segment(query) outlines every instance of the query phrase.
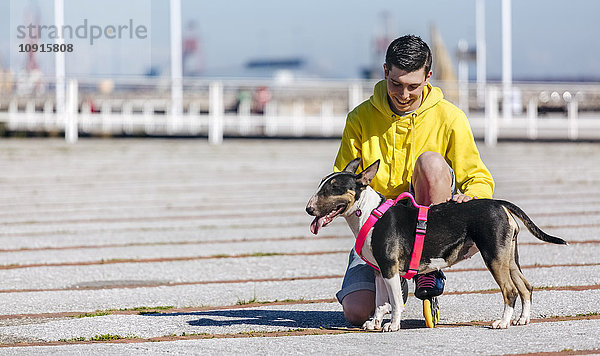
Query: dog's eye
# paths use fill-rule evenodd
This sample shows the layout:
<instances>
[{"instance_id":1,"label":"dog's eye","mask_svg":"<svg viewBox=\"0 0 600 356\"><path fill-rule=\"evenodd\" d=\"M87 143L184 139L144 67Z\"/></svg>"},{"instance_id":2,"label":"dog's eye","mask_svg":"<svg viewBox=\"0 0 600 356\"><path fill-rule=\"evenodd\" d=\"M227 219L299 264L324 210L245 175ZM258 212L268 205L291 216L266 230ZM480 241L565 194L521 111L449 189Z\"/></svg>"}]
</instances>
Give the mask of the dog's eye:
<instances>
[{"instance_id":1,"label":"dog's eye","mask_svg":"<svg viewBox=\"0 0 600 356\"><path fill-rule=\"evenodd\" d=\"M330 185L330 189L333 194L338 195L343 195L346 191L347 190L343 187L338 185Z\"/></svg>"},{"instance_id":2,"label":"dog's eye","mask_svg":"<svg viewBox=\"0 0 600 356\"><path fill-rule=\"evenodd\" d=\"M346 193L346 190L342 188L339 188L335 190L335 194L338 195L342 195Z\"/></svg>"}]
</instances>

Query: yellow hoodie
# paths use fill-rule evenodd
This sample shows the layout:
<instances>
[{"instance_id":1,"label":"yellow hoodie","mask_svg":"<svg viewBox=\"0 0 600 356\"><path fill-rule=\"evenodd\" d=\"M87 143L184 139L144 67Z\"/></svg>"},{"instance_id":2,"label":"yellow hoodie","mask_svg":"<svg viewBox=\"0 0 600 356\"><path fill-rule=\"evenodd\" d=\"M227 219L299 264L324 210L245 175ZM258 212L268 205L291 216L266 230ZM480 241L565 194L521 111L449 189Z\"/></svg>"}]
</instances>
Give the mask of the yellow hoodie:
<instances>
[{"instance_id":1,"label":"yellow hoodie","mask_svg":"<svg viewBox=\"0 0 600 356\"><path fill-rule=\"evenodd\" d=\"M405 116L396 115L390 108L388 101L386 81L382 80L375 85L374 92L370 99L361 104L348 114L339 150L334 165L334 171L341 171L353 158L362 157L362 162L359 171L367 167L378 159L381 160L378 172L371 183L372 188L389 198L394 198L403 192L408 191L416 160L423 152L432 151L440 153L455 172L458 189L463 193L472 197L491 198L494 190L494 181L489 171L483 163L478 152L469 123L464 113L454 105L444 99L440 89L429 84L424 88L422 105L416 110Z\"/></svg>"}]
</instances>

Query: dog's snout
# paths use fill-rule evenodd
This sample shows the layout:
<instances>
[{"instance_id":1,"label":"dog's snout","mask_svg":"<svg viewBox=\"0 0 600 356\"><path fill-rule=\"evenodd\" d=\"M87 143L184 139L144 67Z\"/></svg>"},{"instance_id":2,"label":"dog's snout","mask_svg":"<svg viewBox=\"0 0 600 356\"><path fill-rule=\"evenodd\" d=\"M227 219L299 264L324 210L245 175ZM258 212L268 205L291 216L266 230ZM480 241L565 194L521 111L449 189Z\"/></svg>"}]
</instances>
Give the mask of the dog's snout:
<instances>
[{"instance_id":1,"label":"dog's snout","mask_svg":"<svg viewBox=\"0 0 600 356\"><path fill-rule=\"evenodd\" d=\"M309 215L314 216L316 216L316 210L315 206L316 200L314 194L309 200L306 207L306 211Z\"/></svg>"}]
</instances>

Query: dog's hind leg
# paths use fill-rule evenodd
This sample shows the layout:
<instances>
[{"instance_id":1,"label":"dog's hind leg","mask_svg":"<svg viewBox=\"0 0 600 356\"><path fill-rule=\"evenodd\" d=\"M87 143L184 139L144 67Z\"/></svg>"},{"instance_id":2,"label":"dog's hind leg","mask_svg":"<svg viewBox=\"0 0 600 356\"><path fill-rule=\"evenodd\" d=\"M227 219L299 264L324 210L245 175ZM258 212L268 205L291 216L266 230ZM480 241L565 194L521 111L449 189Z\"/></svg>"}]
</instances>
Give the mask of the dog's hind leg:
<instances>
[{"instance_id":1,"label":"dog's hind leg","mask_svg":"<svg viewBox=\"0 0 600 356\"><path fill-rule=\"evenodd\" d=\"M375 310L374 314L371 319L365 322L362 327L365 330L376 330L381 328L382 321L385 316L386 315L391 312L392 308L389 302L388 292L384 281L379 271L375 271L376 298L376 303Z\"/></svg>"},{"instance_id":2,"label":"dog's hind leg","mask_svg":"<svg viewBox=\"0 0 600 356\"><path fill-rule=\"evenodd\" d=\"M520 269L518 257L518 253L516 241L516 235L513 241L514 245L514 252L512 260L511 258L510 270L511 278L517 289L522 303L522 309L520 317L513 321L513 325L527 325L530 321L531 301L532 292L533 288L525 278Z\"/></svg>"},{"instance_id":3,"label":"dog's hind leg","mask_svg":"<svg viewBox=\"0 0 600 356\"><path fill-rule=\"evenodd\" d=\"M493 329L502 328L502 329L507 328L510 324L514 310L514 306L518 295L518 290L511 277L510 265L513 258L512 246L509 245L501 248L497 251L497 255L493 257L484 250L481 250L482 256L487 266L500 288L504 299L504 310L502 318L493 322L492 327Z\"/></svg>"},{"instance_id":4,"label":"dog's hind leg","mask_svg":"<svg viewBox=\"0 0 600 356\"><path fill-rule=\"evenodd\" d=\"M510 273L509 266L504 264L496 263L491 264L490 269L501 290L504 301L504 310L502 318L493 322L492 328L496 329L500 328L502 329L507 328L510 324L513 313L516 300L518 295L518 291L512 280Z\"/></svg>"},{"instance_id":5,"label":"dog's hind leg","mask_svg":"<svg viewBox=\"0 0 600 356\"><path fill-rule=\"evenodd\" d=\"M522 303L522 309L521 314L519 318L513 321L513 325L525 325L529 323L530 319L532 287L531 286L524 277L522 273L518 268L514 268L511 265L511 277L519 293Z\"/></svg>"},{"instance_id":6,"label":"dog's hind leg","mask_svg":"<svg viewBox=\"0 0 600 356\"><path fill-rule=\"evenodd\" d=\"M508 236L511 236L510 242L512 249L511 248L512 253L510 259L510 264L509 266L511 278L518 291L522 304L522 308L520 317L512 321L513 325L525 325L529 323L530 319L531 303L532 287L525 278L520 268L517 239L520 230L519 226L510 212L503 206L508 217L509 223L511 230Z\"/></svg>"},{"instance_id":7,"label":"dog's hind leg","mask_svg":"<svg viewBox=\"0 0 600 356\"><path fill-rule=\"evenodd\" d=\"M514 249L515 243L514 236L519 227L511 216L505 209L504 213L507 220L501 218L501 212L497 212L496 224L491 224L487 227L486 231L482 231L478 236L485 236L485 239L478 239L474 240L487 267L500 288L503 296L504 304L504 309L502 318L492 323L492 328L496 329L500 328L504 329L510 325L516 300L519 294L518 290L511 275L511 264L515 264Z\"/></svg>"}]
</instances>

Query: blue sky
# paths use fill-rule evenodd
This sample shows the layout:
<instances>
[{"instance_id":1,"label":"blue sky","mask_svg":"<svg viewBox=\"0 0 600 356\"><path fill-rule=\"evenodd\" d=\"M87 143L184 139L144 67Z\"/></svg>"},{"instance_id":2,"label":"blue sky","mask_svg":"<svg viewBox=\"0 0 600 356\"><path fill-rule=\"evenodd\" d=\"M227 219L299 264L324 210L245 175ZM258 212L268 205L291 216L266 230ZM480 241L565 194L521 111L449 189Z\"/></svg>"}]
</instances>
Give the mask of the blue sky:
<instances>
[{"instance_id":1,"label":"blue sky","mask_svg":"<svg viewBox=\"0 0 600 356\"><path fill-rule=\"evenodd\" d=\"M306 60L312 70L329 77L343 78L359 76L361 67L384 60L373 58L372 43L376 34L382 30L382 13L389 13L390 26L394 36L410 33L419 35L430 43L430 24L437 26L449 50L453 53L459 40L464 38L473 46L475 42L475 0L386 1L320 0L287 1L265 0L239 0L219 1L183 0L183 22L196 21L202 55L196 63L202 68L204 75L236 75L249 59L301 57ZM513 0L513 72L515 79L600 79L600 26L597 17L600 12L600 1L582 0L559 1L555 0ZM141 75L152 66L164 74L169 73L169 0L96 0L65 0L66 23L79 24L83 17L104 25L132 18L141 22L150 22L151 37L146 41L124 43L117 41L101 41L94 47L79 45L77 56L67 57L70 74L88 73L98 75L118 74L125 75ZM499 78L501 74L501 0L486 0L487 73L489 78ZM21 7L33 0L0 0L0 62L6 67L17 50L10 40L20 16ZM52 25L53 0L36 0L44 24ZM47 55L39 57L45 73L53 71L53 57Z\"/></svg>"}]
</instances>

